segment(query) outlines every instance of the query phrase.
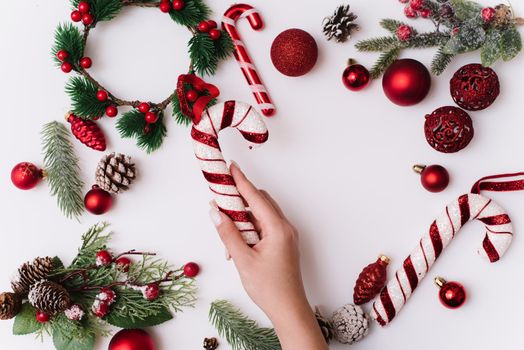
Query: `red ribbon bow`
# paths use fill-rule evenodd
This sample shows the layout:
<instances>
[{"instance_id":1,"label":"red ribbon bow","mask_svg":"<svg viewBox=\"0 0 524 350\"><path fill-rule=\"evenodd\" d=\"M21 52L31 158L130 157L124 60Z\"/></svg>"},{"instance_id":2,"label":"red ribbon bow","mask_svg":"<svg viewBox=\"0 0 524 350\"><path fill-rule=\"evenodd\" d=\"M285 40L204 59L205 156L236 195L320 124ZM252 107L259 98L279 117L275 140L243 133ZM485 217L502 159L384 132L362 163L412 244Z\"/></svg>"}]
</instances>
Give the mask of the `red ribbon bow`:
<instances>
[{"instance_id":1,"label":"red ribbon bow","mask_svg":"<svg viewBox=\"0 0 524 350\"><path fill-rule=\"evenodd\" d=\"M496 179L514 177L524 177L524 172L517 172L519 173L504 174L488 176L482 178L475 183L471 189L471 193L478 194L482 191L502 192L506 192L519 191L524 190L524 179L513 180L507 181L486 181Z\"/></svg>"},{"instance_id":2,"label":"red ribbon bow","mask_svg":"<svg viewBox=\"0 0 524 350\"><path fill-rule=\"evenodd\" d=\"M193 74L187 74L185 75L180 75L178 79L177 88L177 95L179 100L181 112L188 117L191 118L194 124L199 124L203 111L207 108L209 103L215 98L219 96L220 92L216 86L207 83L203 80ZM191 85L195 89L202 95L195 101L192 108L190 107L186 97L185 84ZM203 95L206 91L207 95Z\"/></svg>"}]
</instances>

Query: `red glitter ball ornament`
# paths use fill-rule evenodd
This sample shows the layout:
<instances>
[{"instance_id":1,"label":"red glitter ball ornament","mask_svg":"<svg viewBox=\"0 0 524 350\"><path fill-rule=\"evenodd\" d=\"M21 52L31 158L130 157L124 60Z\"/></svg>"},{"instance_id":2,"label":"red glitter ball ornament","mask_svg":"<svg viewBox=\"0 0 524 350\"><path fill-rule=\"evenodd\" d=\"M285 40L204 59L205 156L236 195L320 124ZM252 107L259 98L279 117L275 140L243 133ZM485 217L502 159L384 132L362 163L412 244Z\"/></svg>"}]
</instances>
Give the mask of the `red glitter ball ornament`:
<instances>
[{"instance_id":1,"label":"red glitter ball ornament","mask_svg":"<svg viewBox=\"0 0 524 350\"><path fill-rule=\"evenodd\" d=\"M115 334L112 339L109 345L108 350L155 350L155 345L152 340L150 336L146 331L137 329L124 329Z\"/></svg>"},{"instance_id":2,"label":"red glitter ball ornament","mask_svg":"<svg viewBox=\"0 0 524 350\"><path fill-rule=\"evenodd\" d=\"M437 109L426 117L424 129L427 142L437 151L445 153L454 153L460 151L468 145L474 136L474 130L472 121L470 117L466 112L459 108L451 106L445 106Z\"/></svg>"},{"instance_id":3,"label":"red glitter ball ornament","mask_svg":"<svg viewBox=\"0 0 524 350\"><path fill-rule=\"evenodd\" d=\"M359 91L367 87L370 81L370 74L367 68L362 65L358 64L350 64L344 71L342 76L342 80L347 89L354 91Z\"/></svg>"},{"instance_id":4,"label":"red glitter ball ornament","mask_svg":"<svg viewBox=\"0 0 524 350\"><path fill-rule=\"evenodd\" d=\"M412 59L400 59L391 64L384 74L382 82L384 92L389 99L394 103L401 106L412 106L422 101L427 95L431 86L431 79L430 74L426 67L421 63Z\"/></svg>"},{"instance_id":5,"label":"red glitter ball ornament","mask_svg":"<svg viewBox=\"0 0 524 350\"><path fill-rule=\"evenodd\" d=\"M92 214L99 215L107 213L110 209L112 205L113 200L111 195L107 192L95 185L86 195L84 199L84 203L87 210Z\"/></svg>"},{"instance_id":6,"label":"red glitter ball ornament","mask_svg":"<svg viewBox=\"0 0 524 350\"><path fill-rule=\"evenodd\" d=\"M439 292L439 299L444 306L451 309L456 309L461 307L465 302L467 298L467 294L465 289L460 283L452 281L453 282L447 282L442 278L436 276L435 282L440 289Z\"/></svg>"},{"instance_id":7,"label":"red glitter ball ornament","mask_svg":"<svg viewBox=\"0 0 524 350\"><path fill-rule=\"evenodd\" d=\"M377 261L365 267L360 274L355 284L353 297L355 305L362 305L373 299L383 288L387 281L387 267L390 261L388 257L384 256L380 256Z\"/></svg>"},{"instance_id":8,"label":"red glitter ball ornament","mask_svg":"<svg viewBox=\"0 0 524 350\"><path fill-rule=\"evenodd\" d=\"M474 111L482 110L490 106L496 99L500 92L500 85L498 77L494 70L488 67L485 67L480 64L469 64L462 67L455 73L450 82L450 93L456 104L467 110Z\"/></svg>"},{"instance_id":9,"label":"red glitter ball ornament","mask_svg":"<svg viewBox=\"0 0 524 350\"><path fill-rule=\"evenodd\" d=\"M12 182L18 189L25 190L29 190L35 187L43 177L43 172L37 167L33 164L28 162L22 162L15 165L11 172L11 178Z\"/></svg>"},{"instance_id":10,"label":"red glitter ball ornament","mask_svg":"<svg viewBox=\"0 0 524 350\"><path fill-rule=\"evenodd\" d=\"M286 30L279 34L272 43L271 52L271 59L276 69L281 73L287 76L295 77L304 75L310 71L317 62L318 54L318 48L314 39L310 34L303 30L294 28Z\"/></svg>"},{"instance_id":11,"label":"red glitter ball ornament","mask_svg":"<svg viewBox=\"0 0 524 350\"><path fill-rule=\"evenodd\" d=\"M437 193L442 191L448 187L449 183L449 173L443 166L437 165L423 166L425 165L415 165L413 168L415 172L419 173L421 176L421 183L425 189L431 192Z\"/></svg>"}]
</instances>

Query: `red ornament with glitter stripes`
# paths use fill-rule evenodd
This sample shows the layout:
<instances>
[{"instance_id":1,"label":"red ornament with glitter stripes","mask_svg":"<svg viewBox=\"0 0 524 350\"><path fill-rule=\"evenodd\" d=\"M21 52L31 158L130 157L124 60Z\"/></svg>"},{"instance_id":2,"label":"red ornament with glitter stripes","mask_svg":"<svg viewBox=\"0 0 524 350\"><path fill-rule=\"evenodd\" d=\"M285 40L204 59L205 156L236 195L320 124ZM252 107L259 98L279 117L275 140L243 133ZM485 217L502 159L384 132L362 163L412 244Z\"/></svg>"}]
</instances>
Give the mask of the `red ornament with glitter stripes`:
<instances>
[{"instance_id":1,"label":"red ornament with glitter stripes","mask_svg":"<svg viewBox=\"0 0 524 350\"><path fill-rule=\"evenodd\" d=\"M262 112L266 116L272 116L275 112L275 107L272 103L270 96L257 71L244 44L241 39L236 26L236 22L242 18L246 18L254 30L259 30L263 28L264 24L259 12L251 6L247 4L237 4L230 7L224 14L222 22L222 28L229 33L233 41L235 48L234 55L245 77Z\"/></svg>"},{"instance_id":2,"label":"red ornament with glitter stripes","mask_svg":"<svg viewBox=\"0 0 524 350\"><path fill-rule=\"evenodd\" d=\"M246 140L254 144L262 144L268 140L268 131L261 115L251 106L245 103L234 101L227 101L206 109L202 114L200 122L194 124L191 133L193 140L195 155L200 162L201 168L205 178L208 182L211 190L214 194L218 208L232 219L249 245L255 245L260 241L259 237L245 207L243 200L237 189L236 185L223 156L218 139L218 132L228 127L236 128Z\"/></svg>"},{"instance_id":3,"label":"red ornament with glitter stripes","mask_svg":"<svg viewBox=\"0 0 524 350\"><path fill-rule=\"evenodd\" d=\"M443 213L432 223L428 233L424 236L411 254L404 262L402 267L396 272L395 277L391 279L374 301L371 317L383 326L391 322L402 308L437 259L462 227L469 221L478 220L485 224L486 234L478 253L492 262L496 262L508 249L512 240L513 230L510 218L504 209L490 199L476 193L464 194L447 206Z\"/></svg>"}]
</instances>

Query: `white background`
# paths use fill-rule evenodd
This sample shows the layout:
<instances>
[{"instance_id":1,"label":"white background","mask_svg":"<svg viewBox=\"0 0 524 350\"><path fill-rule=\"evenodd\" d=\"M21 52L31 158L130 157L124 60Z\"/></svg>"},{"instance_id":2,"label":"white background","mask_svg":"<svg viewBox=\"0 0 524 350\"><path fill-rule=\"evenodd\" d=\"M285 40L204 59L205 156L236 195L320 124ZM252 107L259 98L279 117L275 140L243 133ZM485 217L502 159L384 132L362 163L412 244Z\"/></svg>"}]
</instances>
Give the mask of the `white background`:
<instances>
[{"instance_id":1,"label":"white background","mask_svg":"<svg viewBox=\"0 0 524 350\"><path fill-rule=\"evenodd\" d=\"M523 54L510 63L496 63L502 93L494 105L485 111L472 113L476 136L468 148L455 155L439 154L428 146L423 135L424 115L440 106L452 104L447 85L452 73L463 64L479 61L477 53L456 59L441 77L434 78L431 93L421 104L407 109L395 106L384 97L379 80L358 94L344 89L339 79L349 56L370 67L378 55L357 53L353 45L358 40L384 33L377 24L383 17L402 18L402 7L396 0L351 1L363 28L348 44L326 42L321 32L321 19L332 12L340 1L256 1L251 1L261 12L268 26L262 32L254 32L244 21L239 27L278 109L277 117L267 120L271 136L266 146L249 152L243 139L230 130L220 138L227 158L237 160L254 182L274 195L300 231L304 277L311 304L321 304L326 314L352 300L353 284L361 269L383 252L392 257L391 276L444 205L469 189L476 180L485 175L523 170L522 106ZM105 217L84 216L80 223L63 218L44 183L30 193L17 190L9 181L10 168L20 160L42 164L39 133L44 122L62 119L70 104L63 88L68 77L53 66L49 53L56 24L69 19L69 1L0 1L0 60L2 127L0 140L1 214L0 290L9 290L9 278L21 263L39 255L57 255L69 262L79 245L81 233L100 219L113 223L115 251L134 248L154 250L177 265L196 260L204 270L198 279L200 289L197 307L177 316L175 320L151 330L159 349L200 349L203 337L217 335L206 319L210 302L218 298L228 298L263 325L270 324L245 294L232 264L224 259L224 250L208 217L209 193L193 154L189 130L168 118L169 133L161 150L149 156L135 147L133 140L120 140L114 128L114 120L104 120L101 124L109 140L109 150L130 154L136 161L141 176L129 192L118 196L117 206ZM483 235L481 224L468 225L428 275L399 317L384 330L374 324L369 336L353 349L440 349L444 347L479 349L522 349L523 273L522 258L524 247L519 235L524 229L524 192L491 195L510 212L517 232L513 246L498 264L490 265L475 255ZM94 59L93 75L121 97L157 101L172 93L178 75L186 70L188 59L185 46L190 34L154 9L129 9L111 23L101 23L89 39L88 54ZM300 78L288 78L276 72L268 56L272 40L280 31L297 26L313 34L319 46L319 60L312 73ZM218 74L208 80L221 88L222 98L254 101L233 58L221 64ZM449 188L441 194L431 194L422 189L410 166L416 163L440 163L448 168L453 179ZM468 288L470 298L463 308L452 312L439 305L436 286L430 280L437 275L460 281ZM12 321L0 322L1 347L15 349L53 349L50 339L41 344L31 336L17 337L11 335ZM101 154L75 142L86 184L92 184L94 170ZM404 52L404 56L416 58L429 65L433 50ZM218 20L231 1L208 1ZM524 3L514 1L516 13L524 14ZM109 339L100 340L97 349L106 349ZM416 21L415 26L424 27L424 21ZM486 5L496 5L497 1L485 1Z\"/></svg>"}]
</instances>

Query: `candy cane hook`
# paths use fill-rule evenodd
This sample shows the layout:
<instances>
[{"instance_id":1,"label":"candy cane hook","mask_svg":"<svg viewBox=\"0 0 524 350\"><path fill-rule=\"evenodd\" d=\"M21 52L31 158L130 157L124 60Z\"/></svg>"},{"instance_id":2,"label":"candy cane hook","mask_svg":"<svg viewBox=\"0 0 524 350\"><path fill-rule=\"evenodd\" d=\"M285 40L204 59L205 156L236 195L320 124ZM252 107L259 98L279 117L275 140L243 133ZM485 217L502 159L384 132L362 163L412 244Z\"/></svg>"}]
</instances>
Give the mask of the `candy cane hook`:
<instances>
[{"instance_id":1,"label":"candy cane hook","mask_svg":"<svg viewBox=\"0 0 524 350\"><path fill-rule=\"evenodd\" d=\"M250 219L242 198L237 189L221 150L218 140L218 132L228 127L236 128L243 136L247 140L255 144L264 143L268 138L268 131L259 113L251 106L245 103L234 101L229 101L212 106L204 111L199 124L194 124L191 133L193 140L195 154L200 163L202 171L214 195L218 208L232 219L248 244L253 245L259 243L259 237Z\"/></svg>"},{"instance_id":2,"label":"candy cane hook","mask_svg":"<svg viewBox=\"0 0 524 350\"><path fill-rule=\"evenodd\" d=\"M465 223L474 220L480 220L486 226L486 234L478 253L492 262L498 261L510 246L513 232L511 221L505 210L491 200L479 194L464 194L447 206L443 213L432 223L428 233L424 236L408 258L404 261L403 265L375 299L371 316L382 326L387 325L398 313L444 249L452 240Z\"/></svg>"},{"instance_id":3,"label":"candy cane hook","mask_svg":"<svg viewBox=\"0 0 524 350\"><path fill-rule=\"evenodd\" d=\"M235 50L235 57L249 85L262 112L266 116L272 116L275 112L275 108L271 101L269 94L260 77L250 57L244 44L241 39L236 26L236 22L242 18L247 18L251 26L255 30L259 30L263 28L263 21L258 11L251 6L246 4L237 4L230 7L224 14L222 22L222 28L228 32L234 42Z\"/></svg>"}]
</instances>

